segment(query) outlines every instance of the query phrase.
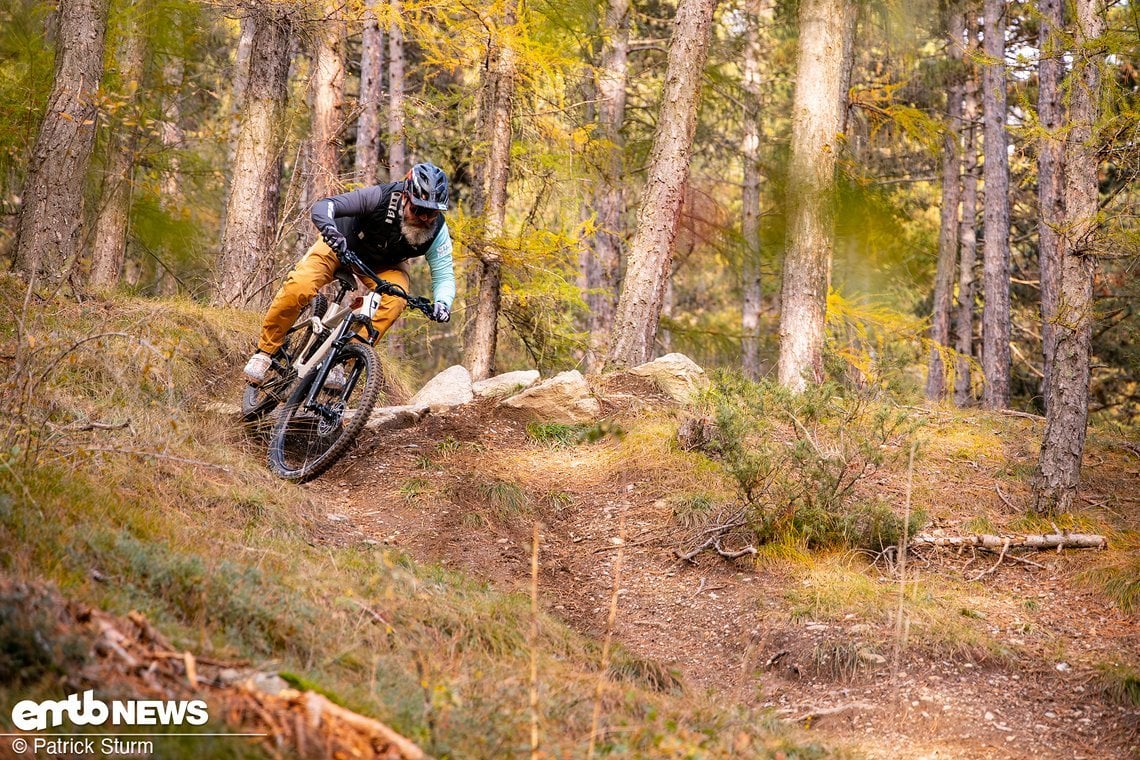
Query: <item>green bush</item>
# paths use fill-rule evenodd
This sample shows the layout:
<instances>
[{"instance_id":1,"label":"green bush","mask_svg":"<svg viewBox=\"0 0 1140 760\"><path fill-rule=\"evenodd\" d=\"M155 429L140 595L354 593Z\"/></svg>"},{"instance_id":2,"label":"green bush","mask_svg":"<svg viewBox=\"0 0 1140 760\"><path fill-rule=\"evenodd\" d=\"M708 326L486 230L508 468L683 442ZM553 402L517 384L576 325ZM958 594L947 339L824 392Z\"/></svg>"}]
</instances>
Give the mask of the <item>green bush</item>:
<instances>
[{"instance_id":1,"label":"green bush","mask_svg":"<svg viewBox=\"0 0 1140 760\"><path fill-rule=\"evenodd\" d=\"M876 551L898 542L904 522L883 502L862 503L857 500L856 485L881 468L904 461L918 425L903 410L858 391L831 382L794 394L776 384L750 382L738 374L720 372L706 402L718 430L704 451L721 462L739 490L750 527L759 543L795 538L811 548L846 547ZM920 510L911 515L909 531L914 532L926 519Z\"/></svg>"}]
</instances>

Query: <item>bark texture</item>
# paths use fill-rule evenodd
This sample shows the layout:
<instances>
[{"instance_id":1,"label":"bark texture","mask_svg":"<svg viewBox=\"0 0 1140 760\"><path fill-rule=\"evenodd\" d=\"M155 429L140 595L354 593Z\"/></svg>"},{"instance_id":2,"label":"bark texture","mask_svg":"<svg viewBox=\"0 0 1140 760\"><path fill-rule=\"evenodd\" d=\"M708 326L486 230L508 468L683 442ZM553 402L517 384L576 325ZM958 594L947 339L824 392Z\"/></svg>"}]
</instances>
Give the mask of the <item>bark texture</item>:
<instances>
[{"instance_id":1,"label":"bark texture","mask_svg":"<svg viewBox=\"0 0 1140 760\"><path fill-rule=\"evenodd\" d=\"M759 325L762 295L760 225L760 138L760 70L762 53L760 41L760 23L770 11L766 0L750 0L747 7L746 32L743 69L744 104L742 154L743 166L742 213L742 237L743 241L741 330L742 336L742 369L746 376L754 380L760 377L760 346Z\"/></svg>"},{"instance_id":2,"label":"bark texture","mask_svg":"<svg viewBox=\"0 0 1140 760\"><path fill-rule=\"evenodd\" d=\"M590 353L594 356L604 351L613 323L621 263L622 245L625 235L623 187L624 183L624 143L621 133L625 115L629 44L630 0L610 0L606 11L602 57L597 79L599 136L604 146L600 180L594 188L593 209L596 213L596 230L592 237L584 268L587 306L589 310Z\"/></svg>"},{"instance_id":3,"label":"bark texture","mask_svg":"<svg viewBox=\"0 0 1140 760\"><path fill-rule=\"evenodd\" d=\"M1055 352L1047 385L1049 392L1044 439L1033 484L1035 512L1043 515L1069 511L1078 487L1088 419L1090 363L1098 237L1098 149L1095 127L1097 121L1104 50L1105 21L1095 0L1077 0L1072 73L1070 79L1070 106L1069 129L1065 144L1064 220L1059 241L1061 256L1060 286L1055 323Z\"/></svg>"},{"instance_id":4,"label":"bark texture","mask_svg":"<svg viewBox=\"0 0 1140 760\"><path fill-rule=\"evenodd\" d=\"M605 368L620 368L638 365L652 358L665 289L670 275L673 247L687 180L702 77L707 55L715 0L680 0L674 22L661 109L649 163L649 170L614 323L613 336L604 362Z\"/></svg>"},{"instance_id":5,"label":"bark texture","mask_svg":"<svg viewBox=\"0 0 1140 760\"><path fill-rule=\"evenodd\" d=\"M370 9L365 13L360 60L360 83L359 106L360 110L355 147L355 178L364 185L376 184L379 180L380 144L380 117L383 86L384 35L374 12Z\"/></svg>"},{"instance_id":6,"label":"bark texture","mask_svg":"<svg viewBox=\"0 0 1140 760\"><path fill-rule=\"evenodd\" d=\"M107 157L98 212L96 216L88 282L90 288L97 291L110 291L119 284L127 243L132 183L139 136L138 129L116 120L112 125L107 143ZM126 12L128 20L119 43L116 58L117 88L121 96L131 98L138 91L143 72L145 42L137 20L140 11L136 2Z\"/></svg>"},{"instance_id":7,"label":"bark texture","mask_svg":"<svg viewBox=\"0 0 1140 760\"><path fill-rule=\"evenodd\" d=\"M972 62L978 46L978 31L976 17L972 12L967 20L967 67L963 103L963 151L961 203L961 223L959 237L958 291L955 309L955 349L958 355L955 379L954 400L956 405L965 406L972 403L972 367L976 286L975 273L977 258L977 208L980 164L978 158L979 105L978 94L979 84L977 66Z\"/></svg>"},{"instance_id":8,"label":"bark texture","mask_svg":"<svg viewBox=\"0 0 1140 760\"><path fill-rule=\"evenodd\" d=\"M983 345L982 366L985 378L983 406L990 409L1004 409L1010 405L1010 261L1009 238L1010 223L1008 190L1009 184L1008 140L1005 124L1007 108L1005 64L1005 0L985 0L983 9L984 29L984 51L988 60L983 69L984 163L985 202L984 206L983 284L984 298L982 324Z\"/></svg>"},{"instance_id":9,"label":"bark texture","mask_svg":"<svg viewBox=\"0 0 1140 760\"><path fill-rule=\"evenodd\" d=\"M1061 86L1064 72L1063 49L1057 33L1063 31L1063 0L1039 0L1038 7L1041 17L1039 36L1040 58L1038 72L1038 120L1045 133L1038 142L1038 148L1039 256L1043 352L1043 397L1048 399L1048 380L1055 348L1054 329L1060 280L1060 252L1059 237L1064 211L1064 143L1059 131L1062 126L1064 109L1061 98Z\"/></svg>"},{"instance_id":10,"label":"bark texture","mask_svg":"<svg viewBox=\"0 0 1140 760\"><path fill-rule=\"evenodd\" d=\"M943 141L939 246L936 270L930 337L933 344L929 356L926 392L927 399L942 400L946 391L946 369L941 349L950 347L950 328L954 281L959 248L959 210L961 198L961 157L959 143L962 126L962 104L963 88L961 69L965 29L965 18L959 3L953 3L949 10L949 36L948 52L952 78L947 89L947 123Z\"/></svg>"},{"instance_id":11,"label":"bark texture","mask_svg":"<svg viewBox=\"0 0 1140 760\"><path fill-rule=\"evenodd\" d=\"M343 108L345 75L344 52L347 30L339 5L329 4L322 18L314 26L315 47L309 88L310 128L304 160L304 180L301 202L305 230L312 229L308 223L308 209L315 201L336 193L339 188L338 167L341 129L343 124ZM309 238L307 233L301 237Z\"/></svg>"},{"instance_id":12,"label":"bark texture","mask_svg":"<svg viewBox=\"0 0 1140 760\"><path fill-rule=\"evenodd\" d=\"M272 2L259 7L250 18L254 28L241 125L233 166L217 273L218 280L213 295L213 305L246 305L263 292L269 278L273 252L281 178L284 110L287 101L291 38L296 26L289 7Z\"/></svg>"},{"instance_id":13,"label":"bark texture","mask_svg":"<svg viewBox=\"0 0 1140 760\"><path fill-rule=\"evenodd\" d=\"M489 53L484 79L481 103L483 112L482 129L488 141L485 169L486 185L482 211L486 221L482 240L478 242L474 302L469 304L468 328L465 332L464 363L475 380L485 379L493 373L500 299L502 254L499 248L504 229L512 134L511 124L517 64L516 53L510 36L517 21L517 0L511 0L505 7L501 27Z\"/></svg>"},{"instance_id":14,"label":"bark texture","mask_svg":"<svg viewBox=\"0 0 1140 760\"><path fill-rule=\"evenodd\" d=\"M389 143L389 173L390 181L402 180L407 172L407 150L405 120L405 72L406 60L402 22L401 0L390 0L394 20L389 29L389 121L388 125Z\"/></svg>"},{"instance_id":15,"label":"bark texture","mask_svg":"<svg viewBox=\"0 0 1140 760\"><path fill-rule=\"evenodd\" d=\"M84 207L84 180L94 146L96 110L94 98L102 77L107 10L107 0L60 0L53 85L32 153L23 189L14 250L13 269L30 279L51 283L62 278L78 254Z\"/></svg>"},{"instance_id":16,"label":"bark texture","mask_svg":"<svg viewBox=\"0 0 1140 760\"><path fill-rule=\"evenodd\" d=\"M786 249L781 296L779 382L792 390L800 391L809 383L823 381L822 351L825 332L826 305L834 244L835 162L844 125L848 73L857 5L849 0L801 0L799 15L798 67L793 101L791 154L788 171Z\"/></svg>"}]
</instances>

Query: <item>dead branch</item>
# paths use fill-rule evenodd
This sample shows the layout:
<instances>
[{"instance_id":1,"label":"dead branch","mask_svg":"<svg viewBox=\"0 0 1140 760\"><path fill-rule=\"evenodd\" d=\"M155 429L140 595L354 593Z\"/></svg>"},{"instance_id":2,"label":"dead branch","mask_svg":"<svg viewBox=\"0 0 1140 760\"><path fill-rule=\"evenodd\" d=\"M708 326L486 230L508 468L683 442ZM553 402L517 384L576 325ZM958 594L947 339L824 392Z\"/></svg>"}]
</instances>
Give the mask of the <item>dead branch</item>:
<instances>
[{"instance_id":1,"label":"dead branch","mask_svg":"<svg viewBox=\"0 0 1140 760\"><path fill-rule=\"evenodd\" d=\"M875 705L865 702L853 702L828 708L812 707L806 712L792 719L795 722L803 722L852 710L871 711L875 709Z\"/></svg>"},{"instance_id":2,"label":"dead branch","mask_svg":"<svg viewBox=\"0 0 1140 760\"><path fill-rule=\"evenodd\" d=\"M997 494L1004 504L1012 511L1016 513L1020 511L1004 494L1001 490L999 484L995 483L994 488Z\"/></svg>"},{"instance_id":3,"label":"dead branch","mask_svg":"<svg viewBox=\"0 0 1140 760\"><path fill-rule=\"evenodd\" d=\"M979 534L960 536L946 536L927 534L916 534L910 542L909 548L924 546L951 547L975 547L997 552L1008 544L1008 548L1043 550L1070 548L1107 549L1109 544L1103 535L1071 533L1058 531L1052 534L1039 534L1004 536L988 534Z\"/></svg>"},{"instance_id":4,"label":"dead branch","mask_svg":"<svg viewBox=\"0 0 1140 760\"><path fill-rule=\"evenodd\" d=\"M1010 538L1006 538L996 563L988 569L984 570L970 580L977 581L986 575L993 573L1002 562L1005 557L1010 545Z\"/></svg>"}]
</instances>

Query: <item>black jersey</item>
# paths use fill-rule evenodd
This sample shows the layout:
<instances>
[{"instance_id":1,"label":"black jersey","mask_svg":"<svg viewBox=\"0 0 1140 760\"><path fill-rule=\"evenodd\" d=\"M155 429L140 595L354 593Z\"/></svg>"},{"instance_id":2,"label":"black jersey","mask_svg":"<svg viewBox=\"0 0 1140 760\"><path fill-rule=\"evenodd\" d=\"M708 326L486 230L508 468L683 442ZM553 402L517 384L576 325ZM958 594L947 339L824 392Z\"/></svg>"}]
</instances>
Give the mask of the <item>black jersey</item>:
<instances>
[{"instance_id":1,"label":"black jersey","mask_svg":"<svg viewBox=\"0 0 1140 760\"><path fill-rule=\"evenodd\" d=\"M328 236L330 226L346 239L348 248L357 254L368 266L377 271L398 266L401 262L426 255L445 225L443 214L438 215L430 239L417 247L407 241L401 231L401 216L400 203L404 190L404 182L400 181L361 189L320 200L312 207L311 216L313 223L322 234Z\"/></svg>"}]
</instances>

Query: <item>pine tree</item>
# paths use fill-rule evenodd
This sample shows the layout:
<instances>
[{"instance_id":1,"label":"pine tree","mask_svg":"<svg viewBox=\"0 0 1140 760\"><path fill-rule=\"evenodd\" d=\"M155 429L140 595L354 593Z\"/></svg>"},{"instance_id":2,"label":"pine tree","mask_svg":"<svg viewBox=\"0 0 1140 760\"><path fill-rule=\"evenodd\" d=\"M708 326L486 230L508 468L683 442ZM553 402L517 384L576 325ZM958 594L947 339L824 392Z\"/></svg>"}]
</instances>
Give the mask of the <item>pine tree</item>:
<instances>
[{"instance_id":1,"label":"pine tree","mask_svg":"<svg viewBox=\"0 0 1140 760\"><path fill-rule=\"evenodd\" d=\"M787 239L781 296L779 382L790 389L801 391L808 382L820 383L823 378L822 354L834 237L835 165L845 121L847 89L857 6L849 0L801 0L799 15L799 37L793 113L791 157L788 169L787 196Z\"/></svg>"}]
</instances>

